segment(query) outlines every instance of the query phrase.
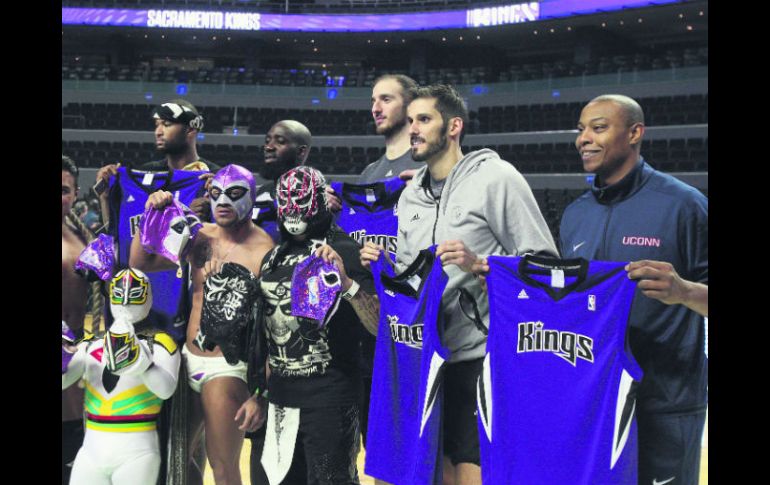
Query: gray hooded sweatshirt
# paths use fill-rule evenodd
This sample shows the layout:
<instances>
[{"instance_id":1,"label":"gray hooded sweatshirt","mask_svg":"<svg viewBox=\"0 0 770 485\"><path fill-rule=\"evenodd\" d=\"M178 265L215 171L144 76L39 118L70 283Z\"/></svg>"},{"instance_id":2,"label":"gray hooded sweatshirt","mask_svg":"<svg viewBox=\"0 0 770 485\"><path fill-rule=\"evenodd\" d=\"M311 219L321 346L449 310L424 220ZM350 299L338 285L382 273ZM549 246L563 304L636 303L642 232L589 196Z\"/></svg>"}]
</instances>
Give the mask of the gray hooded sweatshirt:
<instances>
[{"instance_id":1,"label":"gray hooded sweatshirt","mask_svg":"<svg viewBox=\"0 0 770 485\"><path fill-rule=\"evenodd\" d=\"M535 254L559 256L551 234L526 179L510 164L500 159L497 153L487 148L466 154L451 170L446 180L439 200L434 199L429 190L430 176L426 165L416 173L412 182L403 191L398 203L398 245L396 267L399 272L405 270L421 250L449 240L461 240L477 256ZM455 265L446 265L444 269L449 279L441 301L445 324L443 344L452 352L449 362L459 362L484 357L487 337L462 310L459 304L460 288L466 289L475 300L484 326L489 327L489 308L487 296L474 275L465 272Z\"/></svg>"}]
</instances>

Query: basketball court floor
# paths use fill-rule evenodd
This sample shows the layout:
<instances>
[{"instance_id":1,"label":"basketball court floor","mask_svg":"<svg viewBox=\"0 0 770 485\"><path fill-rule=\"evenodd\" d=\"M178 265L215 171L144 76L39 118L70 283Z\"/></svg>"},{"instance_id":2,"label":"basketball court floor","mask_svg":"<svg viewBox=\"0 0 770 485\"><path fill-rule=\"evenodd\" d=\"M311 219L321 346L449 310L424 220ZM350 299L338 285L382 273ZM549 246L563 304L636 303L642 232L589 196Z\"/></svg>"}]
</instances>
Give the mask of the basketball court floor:
<instances>
[{"instance_id":1,"label":"basketball court floor","mask_svg":"<svg viewBox=\"0 0 770 485\"><path fill-rule=\"evenodd\" d=\"M708 420L704 432L703 445L701 453L700 478L700 485L708 485ZM249 472L250 440L245 440L241 456L240 465L242 480L244 485L250 485ZM368 476L363 473L365 454L363 450L358 456L357 461L361 485L374 485L374 479ZM204 485L216 485L211 470L207 463L204 479Z\"/></svg>"}]
</instances>

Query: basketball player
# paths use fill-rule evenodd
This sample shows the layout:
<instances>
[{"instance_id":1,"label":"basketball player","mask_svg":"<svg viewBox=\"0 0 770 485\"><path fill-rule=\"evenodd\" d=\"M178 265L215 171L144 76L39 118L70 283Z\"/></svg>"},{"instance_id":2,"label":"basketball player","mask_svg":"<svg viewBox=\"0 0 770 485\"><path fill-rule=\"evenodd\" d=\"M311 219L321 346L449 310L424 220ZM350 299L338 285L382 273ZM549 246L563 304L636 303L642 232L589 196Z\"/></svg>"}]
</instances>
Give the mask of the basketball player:
<instances>
[{"instance_id":1,"label":"basketball player","mask_svg":"<svg viewBox=\"0 0 770 485\"><path fill-rule=\"evenodd\" d=\"M256 212L253 218L254 222L267 232L277 244L280 240L280 233L276 221L275 192L275 183L281 175L290 169L305 164L311 148L312 137L308 128L303 124L294 120L283 120L274 124L266 135L263 148L264 162L260 169L258 174L268 182L258 187L255 207Z\"/></svg>"},{"instance_id":2,"label":"basketball player","mask_svg":"<svg viewBox=\"0 0 770 485\"><path fill-rule=\"evenodd\" d=\"M208 181L221 167L200 157L197 152L197 135L203 130L203 118L193 104L183 99L175 99L156 107L153 112L155 144L158 152L164 155L164 159L146 163L136 168L143 171L170 171L177 170L200 171L209 171L211 174L204 174L199 177ZM208 202L203 196L194 200L189 207L203 220L210 221L210 214L208 210ZM110 178L115 176L120 164L106 164L97 173L96 182L107 184ZM99 195L103 220L105 225L109 223L110 215L108 196L108 191L104 190Z\"/></svg>"},{"instance_id":3,"label":"basketball player","mask_svg":"<svg viewBox=\"0 0 770 485\"><path fill-rule=\"evenodd\" d=\"M433 244L438 244L436 254L441 260L449 279L442 301L442 311L447 322L443 343L451 352L444 379L444 450L454 466L454 483L460 485L479 484L481 479L478 435L475 414L475 387L485 350L488 303L478 280L469 272L478 255L539 253L546 255L558 255L551 234L526 181L516 169L491 150L485 149L462 155L461 143L468 116L464 102L454 88L442 84L418 89L414 100L407 107L409 130L413 158L427 164L417 172L399 200L399 227L396 267L402 269L409 265L421 250ZM375 260L382 249L368 242L361 252L363 262Z\"/></svg>"},{"instance_id":4,"label":"basketball player","mask_svg":"<svg viewBox=\"0 0 770 485\"><path fill-rule=\"evenodd\" d=\"M376 161L369 164L360 175L356 183L361 184L366 184L397 176L405 180L411 179L417 169L421 168L421 164L412 159L410 146L409 129L406 119L406 107L413 98L417 83L408 76L400 74L386 74L376 79L373 86L371 101L371 110L375 125L376 133L384 136L385 146L385 153ZM331 188L327 188L330 207L335 212L340 210L341 206L338 196Z\"/></svg>"},{"instance_id":5,"label":"basketball player","mask_svg":"<svg viewBox=\"0 0 770 485\"><path fill-rule=\"evenodd\" d=\"M575 143L586 171L595 174L592 189L566 207L561 223L561 247L563 257L615 261L635 261L627 266L629 277L639 280L637 296L630 318L630 340L632 351L645 373L638 394L639 484L696 484L699 478L700 448L706 413L708 376L707 359L704 351L705 329L702 316L708 316L708 200L697 190L668 175L653 169L639 153L645 130L643 110L635 100L623 95L603 95L593 99L582 109Z\"/></svg>"}]
</instances>

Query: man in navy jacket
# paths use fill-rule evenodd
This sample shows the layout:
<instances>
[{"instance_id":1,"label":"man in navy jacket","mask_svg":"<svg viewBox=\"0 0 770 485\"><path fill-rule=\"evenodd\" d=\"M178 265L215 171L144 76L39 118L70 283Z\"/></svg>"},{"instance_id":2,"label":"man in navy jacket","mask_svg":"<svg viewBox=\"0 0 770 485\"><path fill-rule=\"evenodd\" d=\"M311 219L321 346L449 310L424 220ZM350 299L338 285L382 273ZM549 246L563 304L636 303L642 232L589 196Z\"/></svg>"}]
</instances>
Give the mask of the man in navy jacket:
<instances>
[{"instance_id":1,"label":"man in navy jacket","mask_svg":"<svg viewBox=\"0 0 770 485\"><path fill-rule=\"evenodd\" d=\"M640 484L697 484L699 475L700 445L705 419L708 377L704 317L708 317L708 199L697 190L666 174L656 171L639 154L645 129L642 109L634 99L619 95L604 95L593 99L582 109L576 142L585 170L596 175L592 188L566 208L561 223L561 251L564 258L582 257L591 260L630 261L626 268L631 279L639 280L638 288L630 318L630 343L632 352L645 372L637 395L637 411Z\"/></svg>"}]
</instances>

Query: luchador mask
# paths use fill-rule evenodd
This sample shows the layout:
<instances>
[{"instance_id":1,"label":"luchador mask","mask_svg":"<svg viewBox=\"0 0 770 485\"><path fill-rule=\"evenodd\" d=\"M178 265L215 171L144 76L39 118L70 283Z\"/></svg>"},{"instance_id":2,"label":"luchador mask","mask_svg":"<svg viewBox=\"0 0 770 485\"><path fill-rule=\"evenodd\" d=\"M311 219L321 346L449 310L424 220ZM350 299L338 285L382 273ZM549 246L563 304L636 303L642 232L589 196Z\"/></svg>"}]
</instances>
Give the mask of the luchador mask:
<instances>
[{"instance_id":1,"label":"luchador mask","mask_svg":"<svg viewBox=\"0 0 770 485\"><path fill-rule=\"evenodd\" d=\"M276 186L277 214L278 220L289 233L293 235L305 234L317 221L323 220L327 211L325 190L326 182L321 172L306 166L301 166L290 170L280 177Z\"/></svg>"},{"instance_id":2,"label":"luchador mask","mask_svg":"<svg viewBox=\"0 0 770 485\"><path fill-rule=\"evenodd\" d=\"M140 235L142 247L148 252L160 254L175 263L183 260L186 254L202 225L196 214L186 206L177 200L173 200L171 204L160 210L155 209L151 206L146 209L143 215L140 228Z\"/></svg>"},{"instance_id":3,"label":"luchador mask","mask_svg":"<svg viewBox=\"0 0 770 485\"><path fill-rule=\"evenodd\" d=\"M112 279L109 286L110 304L111 311L115 320L123 320L129 323L136 323L146 318L149 314L152 304L152 293L149 278L142 272L136 269L130 268L118 271Z\"/></svg>"},{"instance_id":4,"label":"luchador mask","mask_svg":"<svg viewBox=\"0 0 770 485\"><path fill-rule=\"evenodd\" d=\"M209 191L212 213L216 211L217 207L221 205L229 205L235 210L238 220L241 221L251 216L254 203L256 196L256 183L254 177L250 171L245 168L234 164L226 166L217 172L212 181Z\"/></svg>"}]
</instances>

